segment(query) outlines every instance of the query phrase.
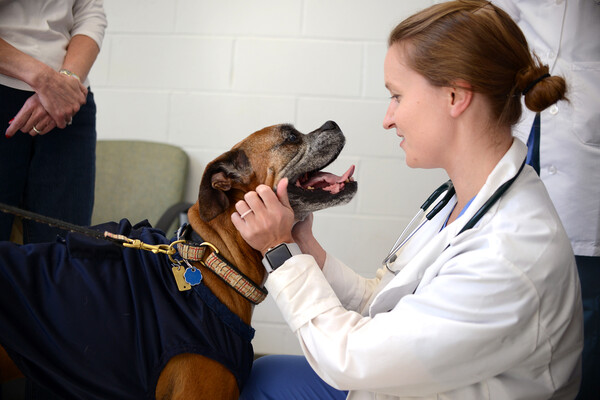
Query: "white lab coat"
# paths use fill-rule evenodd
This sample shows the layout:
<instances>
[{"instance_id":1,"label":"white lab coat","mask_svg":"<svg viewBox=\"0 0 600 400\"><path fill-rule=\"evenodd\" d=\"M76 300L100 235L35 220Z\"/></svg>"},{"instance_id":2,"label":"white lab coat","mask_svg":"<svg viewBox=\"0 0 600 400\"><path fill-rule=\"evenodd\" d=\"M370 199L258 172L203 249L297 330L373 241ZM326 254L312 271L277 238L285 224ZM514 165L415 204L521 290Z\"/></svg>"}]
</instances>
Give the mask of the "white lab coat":
<instances>
[{"instance_id":1,"label":"white lab coat","mask_svg":"<svg viewBox=\"0 0 600 400\"><path fill-rule=\"evenodd\" d=\"M531 48L550 69L551 74L564 76L567 82L569 102L559 102L541 113L540 175L553 201L569 237L576 255L587 256L600 256L600 175L598 171L600 164L600 0L493 0L493 3L504 9L517 23L525 35ZM524 107L524 117L514 130L514 135L526 142L535 114Z\"/></svg>"},{"instance_id":2,"label":"white lab coat","mask_svg":"<svg viewBox=\"0 0 600 400\"><path fill-rule=\"evenodd\" d=\"M328 254L323 273L310 255L296 255L268 277L266 285L292 330L297 334L306 357L319 376L336 388L351 390L348 399L511 399L573 399L578 389L580 378L580 355L582 347L582 312L578 277L570 244L543 185L528 165L509 190L484 216L474 228L458 236L457 232L501 184L515 175L526 153L526 146L517 140L492 173L464 215L439 232L453 206L453 202L422 228L399 253L392 269L401 271L395 276L382 267L374 280L364 279ZM381 259L382 255L373 254L374 259Z\"/></svg>"}]
</instances>

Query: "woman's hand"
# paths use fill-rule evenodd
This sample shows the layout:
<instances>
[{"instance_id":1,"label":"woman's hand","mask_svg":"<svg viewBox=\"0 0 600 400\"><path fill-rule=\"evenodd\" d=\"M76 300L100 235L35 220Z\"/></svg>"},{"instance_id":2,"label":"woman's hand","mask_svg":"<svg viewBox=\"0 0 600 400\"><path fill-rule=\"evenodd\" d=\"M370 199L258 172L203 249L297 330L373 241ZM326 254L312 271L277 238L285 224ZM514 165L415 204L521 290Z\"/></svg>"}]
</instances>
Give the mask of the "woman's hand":
<instances>
[{"instance_id":1,"label":"woman's hand","mask_svg":"<svg viewBox=\"0 0 600 400\"><path fill-rule=\"evenodd\" d=\"M20 130L25 133L28 133L32 136L45 134L52 130L56 125L54 121L47 112L41 103L38 94L36 93L29 98L14 118L10 121L10 125L5 133L6 137L12 137L16 132Z\"/></svg>"},{"instance_id":2,"label":"woman's hand","mask_svg":"<svg viewBox=\"0 0 600 400\"><path fill-rule=\"evenodd\" d=\"M45 72L39 75L39 79L36 79L36 86L33 86L44 108L52 118L57 126L62 129L71 121L73 117L79 110L81 105L85 104L88 90L81 83L77 78L70 76L51 70L46 69Z\"/></svg>"},{"instance_id":3,"label":"woman's hand","mask_svg":"<svg viewBox=\"0 0 600 400\"><path fill-rule=\"evenodd\" d=\"M22 114L17 119L16 115L10 127L5 134L10 137L19 130L33 134L39 134L36 130L42 132L41 127L48 121L44 121L41 111L37 110L39 102L48 115L52 118L54 125L63 128L70 122L72 118L86 101L87 88L83 86L77 78L61 74L42 62L24 53L0 38L0 73L16 78L30 85L37 95L28 105L27 101L18 114ZM76 57L70 55L70 48L82 41L86 42L85 35L76 35L71 41L65 59ZM90 46L95 52L90 51L91 56L83 55L91 59L86 63L91 67L99 48L91 38L86 39L92 42L94 47ZM16 121L15 128L11 127ZM50 130L46 129L44 133Z\"/></svg>"},{"instance_id":4,"label":"woman's hand","mask_svg":"<svg viewBox=\"0 0 600 400\"><path fill-rule=\"evenodd\" d=\"M255 191L246 193L243 200L238 201L235 205L237 212L231 215L232 222L243 238L250 246L259 251L264 255L268 249L284 242L293 242L292 229L294 222L294 214L289 203L287 192L288 179L284 177L278 184L276 193L269 187L265 185L258 186Z\"/></svg>"}]
</instances>

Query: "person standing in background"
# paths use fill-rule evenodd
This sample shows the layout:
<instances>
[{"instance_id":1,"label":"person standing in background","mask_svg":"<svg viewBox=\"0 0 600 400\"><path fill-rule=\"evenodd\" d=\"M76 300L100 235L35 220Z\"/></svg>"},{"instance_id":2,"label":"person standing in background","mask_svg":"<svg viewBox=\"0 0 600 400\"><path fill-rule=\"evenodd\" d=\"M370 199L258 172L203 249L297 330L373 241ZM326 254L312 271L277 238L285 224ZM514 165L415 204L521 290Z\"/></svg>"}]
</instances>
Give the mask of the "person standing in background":
<instances>
[{"instance_id":1,"label":"person standing in background","mask_svg":"<svg viewBox=\"0 0 600 400\"><path fill-rule=\"evenodd\" d=\"M87 77L100 49L107 23L102 0L86 0L46 1L30 0L12 1L0 0L0 118L6 131L0 137L0 202L24 208L31 211L79 225L90 225L93 205L95 176L96 108ZM59 229L28 221L23 221L23 242L30 243L56 240ZM0 240L9 240L13 220L13 215L0 213Z\"/></svg>"},{"instance_id":2,"label":"person standing in background","mask_svg":"<svg viewBox=\"0 0 600 400\"><path fill-rule=\"evenodd\" d=\"M100 50L107 24L102 0L22 0L16 1L0 0L0 121L6 130L0 137L0 202L15 206L75 224L90 225L94 199L96 135L96 107L87 76ZM46 225L23 220L23 243L52 241L63 231ZM25 392L25 398L58 399L44 388L28 381ZM0 212L0 240L9 240L14 216Z\"/></svg>"},{"instance_id":3,"label":"person standing in background","mask_svg":"<svg viewBox=\"0 0 600 400\"><path fill-rule=\"evenodd\" d=\"M493 2L513 17L525 35L532 49L550 69L550 74L564 76L569 84L569 102L558 103L541 113L540 175L553 201L573 246L581 282L584 312L584 337L582 386L578 399L596 399L600 390L600 177L598 170L600 160L600 0L494 0ZM534 113L527 112L513 133L525 142L532 126Z\"/></svg>"}]
</instances>

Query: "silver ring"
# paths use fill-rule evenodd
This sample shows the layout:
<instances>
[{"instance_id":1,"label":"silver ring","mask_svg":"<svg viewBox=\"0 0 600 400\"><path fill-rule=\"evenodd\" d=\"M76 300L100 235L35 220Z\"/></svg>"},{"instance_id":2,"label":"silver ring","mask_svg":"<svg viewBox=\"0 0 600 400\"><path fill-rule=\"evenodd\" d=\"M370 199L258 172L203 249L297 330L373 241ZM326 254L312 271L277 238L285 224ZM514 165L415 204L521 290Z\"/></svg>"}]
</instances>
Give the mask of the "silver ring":
<instances>
[{"instance_id":1,"label":"silver ring","mask_svg":"<svg viewBox=\"0 0 600 400\"><path fill-rule=\"evenodd\" d=\"M38 134L40 134L43 132L39 130L38 130L35 125L34 125L32 129Z\"/></svg>"},{"instance_id":2,"label":"silver ring","mask_svg":"<svg viewBox=\"0 0 600 400\"><path fill-rule=\"evenodd\" d=\"M66 124L69 125L71 125L73 120L72 121L72 117Z\"/></svg>"},{"instance_id":3,"label":"silver ring","mask_svg":"<svg viewBox=\"0 0 600 400\"><path fill-rule=\"evenodd\" d=\"M251 209L248 210L239 216L243 219L245 219L243 218L252 212L254 211Z\"/></svg>"}]
</instances>

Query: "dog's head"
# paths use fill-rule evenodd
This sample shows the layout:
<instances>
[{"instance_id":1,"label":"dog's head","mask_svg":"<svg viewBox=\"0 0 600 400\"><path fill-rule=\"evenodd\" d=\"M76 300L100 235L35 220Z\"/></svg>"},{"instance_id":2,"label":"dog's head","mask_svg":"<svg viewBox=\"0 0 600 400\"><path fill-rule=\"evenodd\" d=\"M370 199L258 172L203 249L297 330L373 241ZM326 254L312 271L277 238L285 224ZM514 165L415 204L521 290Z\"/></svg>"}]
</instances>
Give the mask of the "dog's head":
<instances>
[{"instance_id":1,"label":"dog's head","mask_svg":"<svg viewBox=\"0 0 600 400\"><path fill-rule=\"evenodd\" d=\"M345 144L343 133L335 122L329 121L318 129L308 134L302 134L289 124L271 126L254 133L208 164L201 181L199 195L199 207L200 217L207 222L232 207L247 192L253 190L260 184L266 184L275 189L278 182L285 177L289 178L288 193L290 202L297 220L302 220L311 212L346 203L351 200L357 190L357 184L352 177L354 166L350 167L341 177L321 171L336 159Z\"/></svg>"}]
</instances>

